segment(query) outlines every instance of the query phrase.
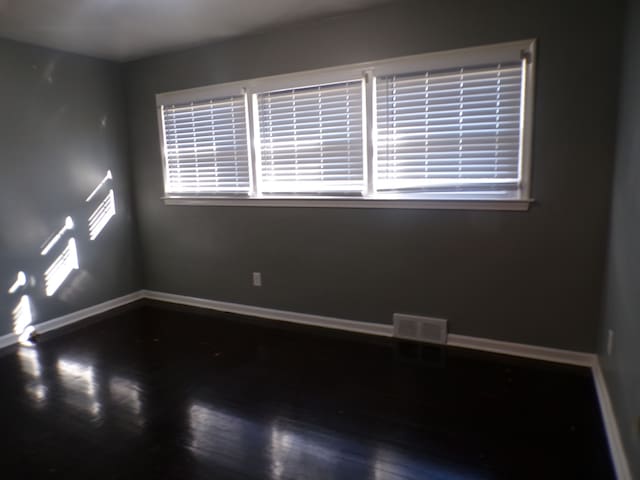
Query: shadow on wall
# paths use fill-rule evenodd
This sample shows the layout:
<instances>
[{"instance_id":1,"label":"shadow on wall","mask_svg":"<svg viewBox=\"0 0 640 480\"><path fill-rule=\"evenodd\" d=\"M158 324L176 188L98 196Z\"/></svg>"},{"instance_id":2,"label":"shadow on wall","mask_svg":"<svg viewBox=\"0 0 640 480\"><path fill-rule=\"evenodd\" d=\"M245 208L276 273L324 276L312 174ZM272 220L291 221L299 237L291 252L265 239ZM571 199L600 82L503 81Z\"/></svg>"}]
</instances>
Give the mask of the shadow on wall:
<instances>
[{"instance_id":1,"label":"shadow on wall","mask_svg":"<svg viewBox=\"0 0 640 480\"><path fill-rule=\"evenodd\" d=\"M18 271L15 280L9 288L8 293L15 306L12 310L13 331L18 337L21 344L30 345L35 329L33 325L36 312L34 305L36 299L58 295L65 297L73 294L73 284L71 280L75 272L80 270L82 255L82 247L89 248L98 238L110 221L116 214L116 206L112 174L110 169L99 184L94 188L75 213L75 218L66 215L64 223L43 242L40 252L34 252L34 256L40 255L42 269L38 271ZM66 284L69 288L63 289Z\"/></svg>"}]
</instances>

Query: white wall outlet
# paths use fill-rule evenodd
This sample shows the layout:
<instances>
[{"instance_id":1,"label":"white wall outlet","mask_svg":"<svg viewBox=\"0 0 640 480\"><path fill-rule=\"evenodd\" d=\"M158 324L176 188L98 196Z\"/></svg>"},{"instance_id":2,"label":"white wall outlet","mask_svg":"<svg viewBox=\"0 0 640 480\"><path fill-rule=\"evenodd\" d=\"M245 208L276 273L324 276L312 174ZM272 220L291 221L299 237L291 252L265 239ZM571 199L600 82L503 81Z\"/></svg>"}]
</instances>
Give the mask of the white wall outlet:
<instances>
[{"instance_id":1,"label":"white wall outlet","mask_svg":"<svg viewBox=\"0 0 640 480\"><path fill-rule=\"evenodd\" d=\"M261 272L253 272L253 286L256 287L261 287L262 285L262 281Z\"/></svg>"},{"instance_id":2,"label":"white wall outlet","mask_svg":"<svg viewBox=\"0 0 640 480\"><path fill-rule=\"evenodd\" d=\"M607 347L606 345L607 351L607 355L612 355L614 346L614 331L611 329L608 330L607 339Z\"/></svg>"}]
</instances>

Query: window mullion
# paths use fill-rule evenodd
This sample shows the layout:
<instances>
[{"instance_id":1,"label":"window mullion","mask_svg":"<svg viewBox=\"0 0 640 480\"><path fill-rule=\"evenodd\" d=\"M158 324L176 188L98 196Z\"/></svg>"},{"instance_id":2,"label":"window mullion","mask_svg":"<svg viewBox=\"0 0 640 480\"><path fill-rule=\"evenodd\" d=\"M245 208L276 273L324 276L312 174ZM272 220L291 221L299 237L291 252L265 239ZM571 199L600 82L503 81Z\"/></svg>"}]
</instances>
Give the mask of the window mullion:
<instances>
[{"instance_id":1,"label":"window mullion","mask_svg":"<svg viewBox=\"0 0 640 480\"><path fill-rule=\"evenodd\" d=\"M362 114L363 120L363 159L364 181L364 196L371 196L375 191L374 179L376 174L374 161L375 151L374 139L375 135L375 78L372 71L370 70L364 73L363 84L363 97L362 106L363 110Z\"/></svg>"},{"instance_id":2,"label":"window mullion","mask_svg":"<svg viewBox=\"0 0 640 480\"><path fill-rule=\"evenodd\" d=\"M257 183L255 165L256 153L254 149L254 144L253 140L254 136L253 128L253 112L249 102L251 96L247 89L243 89L244 97L245 118L247 150L248 151L249 173L249 179L250 183L249 192L249 196L256 196L256 181Z\"/></svg>"},{"instance_id":3,"label":"window mullion","mask_svg":"<svg viewBox=\"0 0 640 480\"><path fill-rule=\"evenodd\" d=\"M253 184L252 195L258 197L262 194L261 183L261 164L262 160L261 143L258 106L257 94L251 92L250 96L251 100L250 116L251 114L251 128L249 136L250 138L251 150L253 154L250 167L253 175L254 182Z\"/></svg>"}]
</instances>

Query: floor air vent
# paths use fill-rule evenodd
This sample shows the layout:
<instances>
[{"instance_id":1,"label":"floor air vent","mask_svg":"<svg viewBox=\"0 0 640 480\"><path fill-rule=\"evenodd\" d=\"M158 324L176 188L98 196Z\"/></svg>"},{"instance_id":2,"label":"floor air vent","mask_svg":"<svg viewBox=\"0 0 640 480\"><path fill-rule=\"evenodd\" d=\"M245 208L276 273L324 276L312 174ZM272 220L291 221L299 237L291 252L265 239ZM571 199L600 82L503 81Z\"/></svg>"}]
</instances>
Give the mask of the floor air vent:
<instances>
[{"instance_id":1,"label":"floor air vent","mask_svg":"<svg viewBox=\"0 0 640 480\"><path fill-rule=\"evenodd\" d=\"M447 320L434 318L395 313L393 316L394 330L394 336L398 338L431 343L446 344L447 338Z\"/></svg>"}]
</instances>

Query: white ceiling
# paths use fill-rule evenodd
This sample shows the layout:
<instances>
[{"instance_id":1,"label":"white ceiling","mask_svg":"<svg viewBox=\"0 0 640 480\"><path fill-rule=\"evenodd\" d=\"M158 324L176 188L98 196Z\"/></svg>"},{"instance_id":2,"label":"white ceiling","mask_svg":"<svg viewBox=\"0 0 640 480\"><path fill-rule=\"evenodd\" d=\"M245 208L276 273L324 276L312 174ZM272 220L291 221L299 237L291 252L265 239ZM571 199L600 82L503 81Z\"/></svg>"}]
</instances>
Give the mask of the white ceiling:
<instances>
[{"instance_id":1,"label":"white ceiling","mask_svg":"<svg viewBox=\"0 0 640 480\"><path fill-rule=\"evenodd\" d=\"M107 59L126 60L266 29L272 26L359 9L389 0L0 0L0 37Z\"/></svg>"}]
</instances>

